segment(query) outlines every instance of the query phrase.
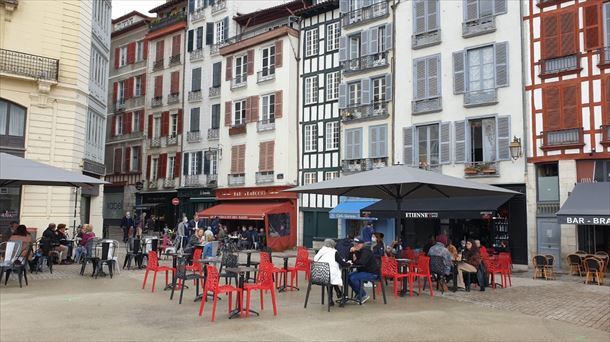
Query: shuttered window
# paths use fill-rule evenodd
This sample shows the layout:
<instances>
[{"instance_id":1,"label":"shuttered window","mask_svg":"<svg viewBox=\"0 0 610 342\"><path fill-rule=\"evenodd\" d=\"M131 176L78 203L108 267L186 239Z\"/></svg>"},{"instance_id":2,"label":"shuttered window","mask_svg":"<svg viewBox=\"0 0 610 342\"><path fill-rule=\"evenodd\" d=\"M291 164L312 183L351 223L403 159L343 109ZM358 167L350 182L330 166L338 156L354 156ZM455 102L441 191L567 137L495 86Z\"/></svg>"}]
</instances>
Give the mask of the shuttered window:
<instances>
[{"instance_id":1,"label":"shuttered window","mask_svg":"<svg viewBox=\"0 0 610 342\"><path fill-rule=\"evenodd\" d=\"M245 153L246 145L237 145L232 147L231 164L231 174L245 174Z\"/></svg>"},{"instance_id":2,"label":"shuttered window","mask_svg":"<svg viewBox=\"0 0 610 342\"><path fill-rule=\"evenodd\" d=\"M213 104L211 108L211 129L218 129L220 125L220 104Z\"/></svg>"},{"instance_id":3,"label":"shuttered window","mask_svg":"<svg viewBox=\"0 0 610 342\"><path fill-rule=\"evenodd\" d=\"M419 34L424 33L431 32L439 29L439 0L414 0L413 3L413 17L414 27L413 29L415 34Z\"/></svg>"},{"instance_id":4,"label":"shuttered window","mask_svg":"<svg viewBox=\"0 0 610 342\"><path fill-rule=\"evenodd\" d=\"M602 14L601 9L598 3L595 2L589 5L588 5L583 8L584 16L583 25L584 23L584 45L586 50L590 50L599 48L602 44Z\"/></svg>"},{"instance_id":5,"label":"shuttered window","mask_svg":"<svg viewBox=\"0 0 610 342\"><path fill-rule=\"evenodd\" d=\"M610 44L610 2L607 2L603 4L603 21L604 31L603 29L604 35L604 46L609 48ZM606 61L610 60L610 58L606 56Z\"/></svg>"},{"instance_id":6,"label":"shuttered window","mask_svg":"<svg viewBox=\"0 0 610 342\"><path fill-rule=\"evenodd\" d=\"M502 14L507 12L507 0L464 0L464 17L466 21Z\"/></svg>"},{"instance_id":7,"label":"shuttered window","mask_svg":"<svg viewBox=\"0 0 610 342\"><path fill-rule=\"evenodd\" d=\"M610 76L604 80L604 92L605 98L603 104L603 111L604 115L602 116L602 120L606 125L610 125ZM610 127L606 128L608 130L608 134L606 136L609 141L610 139Z\"/></svg>"},{"instance_id":8,"label":"shuttered window","mask_svg":"<svg viewBox=\"0 0 610 342\"><path fill-rule=\"evenodd\" d=\"M202 49L203 47L203 37L204 33L203 31L203 27L198 27L196 31L196 38L195 49L198 50Z\"/></svg>"},{"instance_id":9,"label":"shuttered window","mask_svg":"<svg viewBox=\"0 0 610 342\"><path fill-rule=\"evenodd\" d=\"M506 87L510 84L508 79L509 71L508 48L508 42L501 42L489 46L485 46L456 52L453 53L453 82L454 94L459 94L467 92L479 92L493 89L501 87Z\"/></svg>"},{"instance_id":10,"label":"shuttered window","mask_svg":"<svg viewBox=\"0 0 610 342\"><path fill-rule=\"evenodd\" d=\"M212 71L212 87L216 88L220 87L221 81L221 66L222 62L218 62L213 64Z\"/></svg>"},{"instance_id":11,"label":"shuttered window","mask_svg":"<svg viewBox=\"0 0 610 342\"><path fill-rule=\"evenodd\" d=\"M191 87L191 91L200 91L201 89L201 68L196 68L192 70Z\"/></svg>"},{"instance_id":12,"label":"shuttered window","mask_svg":"<svg viewBox=\"0 0 610 342\"><path fill-rule=\"evenodd\" d=\"M382 158L387 157L387 125L379 125L375 126L369 126L369 158Z\"/></svg>"},{"instance_id":13,"label":"shuttered window","mask_svg":"<svg viewBox=\"0 0 610 342\"><path fill-rule=\"evenodd\" d=\"M413 155L413 127L404 127L403 130L403 164L408 165L413 165L414 160Z\"/></svg>"},{"instance_id":14,"label":"shuttered window","mask_svg":"<svg viewBox=\"0 0 610 342\"><path fill-rule=\"evenodd\" d=\"M181 51L180 52L181 46L181 35L179 34L172 37L172 56L176 56L180 55Z\"/></svg>"},{"instance_id":15,"label":"shuttered window","mask_svg":"<svg viewBox=\"0 0 610 342\"><path fill-rule=\"evenodd\" d=\"M122 149L120 148L114 150L114 159L113 170L115 174L117 174L121 173L122 167L122 160L123 162L122 155Z\"/></svg>"},{"instance_id":16,"label":"shuttered window","mask_svg":"<svg viewBox=\"0 0 610 342\"><path fill-rule=\"evenodd\" d=\"M190 132L199 132L200 130L200 109L201 108L197 107L195 108L191 108L190 119Z\"/></svg>"},{"instance_id":17,"label":"shuttered window","mask_svg":"<svg viewBox=\"0 0 610 342\"><path fill-rule=\"evenodd\" d=\"M155 47L156 47L155 61L157 61L158 62L163 60L164 58L164 42L165 41L161 40L157 42Z\"/></svg>"},{"instance_id":18,"label":"shuttered window","mask_svg":"<svg viewBox=\"0 0 610 342\"><path fill-rule=\"evenodd\" d=\"M439 124L434 124L432 125L419 126L416 128L417 154L417 158L416 163L421 167L432 166L440 164L440 145Z\"/></svg>"},{"instance_id":19,"label":"shuttered window","mask_svg":"<svg viewBox=\"0 0 610 342\"><path fill-rule=\"evenodd\" d=\"M180 82L179 84L180 77L180 73L179 71L175 71L171 73L170 93L171 94L178 94L179 92L179 88Z\"/></svg>"},{"instance_id":20,"label":"shuttered window","mask_svg":"<svg viewBox=\"0 0 610 342\"><path fill-rule=\"evenodd\" d=\"M318 29L316 26L316 28L305 31L305 57L316 56L318 55L319 45L319 36Z\"/></svg>"},{"instance_id":21,"label":"shuttered window","mask_svg":"<svg viewBox=\"0 0 610 342\"><path fill-rule=\"evenodd\" d=\"M578 128L581 127L581 114L579 111L580 95L581 91L578 83L554 87L544 88L542 93L543 99L543 127L544 131L552 131L562 129Z\"/></svg>"},{"instance_id":22,"label":"shuttered window","mask_svg":"<svg viewBox=\"0 0 610 342\"><path fill-rule=\"evenodd\" d=\"M577 8L571 9L571 8L566 11L555 13L546 13L542 16L541 23L542 59L549 59L571 55L577 53L579 49L578 38L578 13Z\"/></svg>"},{"instance_id":23,"label":"shuttered window","mask_svg":"<svg viewBox=\"0 0 610 342\"><path fill-rule=\"evenodd\" d=\"M259 172L270 172L274 171L274 141L270 141L266 142L261 142L259 145Z\"/></svg>"},{"instance_id":24,"label":"shuttered window","mask_svg":"<svg viewBox=\"0 0 610 342\"><path fill-rule=\"evenodd\" d=\"M440 53L439 55L429 56L416 59L413 63L414 99L417 100L433 98L441 96L441 78L438 76L441 74Z\"/></svg>"},{"instance_id":25,"label":"shuttered window","mask_svg":"<svg viewBox=\"0 0 610 342\"><path fill-rule=\"evenodd\" d=\"M355 128L351 129L345 129L345 159L347 160L362 159L362 128Z\"/></svg>"},{"instance_id":26,"label":"shuttered window","mask_svg":"<svg viewBox=\"0 0 610 342\"><path fill-rule=\"evenodd\" d=\"M163 93L163 76L161 75L159 76L155 76L154 83L154 97L161 97Z\"/></svg>"}]
</instances>

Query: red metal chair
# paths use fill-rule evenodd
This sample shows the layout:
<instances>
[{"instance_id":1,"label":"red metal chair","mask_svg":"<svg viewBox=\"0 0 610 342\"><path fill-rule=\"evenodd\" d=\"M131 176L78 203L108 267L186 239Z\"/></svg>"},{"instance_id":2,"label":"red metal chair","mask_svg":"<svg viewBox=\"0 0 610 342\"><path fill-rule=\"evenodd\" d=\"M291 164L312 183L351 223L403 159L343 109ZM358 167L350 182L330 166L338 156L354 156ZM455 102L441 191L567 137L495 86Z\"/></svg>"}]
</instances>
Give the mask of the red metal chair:
<instances>
[{"instance_id":1,"label":"red metal chair","mask_svg":"<svg viewBox=\"0 0 610 342\"><path fill-rule=\"evenodd\" d=\"M290 286L293 286L294 280L296 277L296 286L298 289L298 272L302 270L305 274L305 279L308 280L310 276L310 265L309 254L308 250L304 247L298 247L297 254L296 262L294 267L289 267L287 271L290 275L291 279Z\"/></svg>"},{"instance_id":2,"label":"red metal chair","mask_svg":"<svg viewBox=\"0 0 610 342\"><path fill-rule=\"evenodd\" d=\"M417 269L414 271L409 271L408 275L409 279L410 295L411 297L413 293L413 284L414 278L418 278L418 294L422 293L421 292L421 284L420 279L424 277L424 281L428 281L430 291L430 295L433 297L434 296L432 286L432 282L430 270L430 258L424 255L419 255L417 261Z\"/></svg>"},{"instance_id":3,"label":"red metal chair","mask_svg":"<svg viewBox=\"0 0 610 342\"><path fill-rule=\"evenodd\" d=\"M271 272L275 277L275 281L276 287L279 287L280 281L281 276L287 277L287 270L275 266L271 261L271 259L268 253L262 252L260 254L260 263L259 268L263 266L269 266L271 270Z\"/></svg>"},{"instance_id":4,"label":"red metal chair","mask_svg":"<svg viewBox=\"0 0 610 342\"><path fill-rule=\"evenodd\" d=\"M142 285L142 289L145 289L146 284L148 275L150 271L154 271L152 287L152 292L155 292L156 277L158 272L165 272L165 280L166 286L169 284L168 279L168 272L171 271L173 276L176 270L172 267L164 266L160 266L158 263L158 257L156 251L149 251L148 254L148 261L145 274L144 280Z\"/></svg>"},{"instance_id":5,"label":"red metal chair","mask_svg":"<svg viewBox=\"0 0 610 342\"><path fill-rule=\"evenodd\" d=\"M394 297L397 298L398 294L398 283L404 281L404 279L409 277L408 274L403 274L398 272L398 264L396 259L392 257L383 256L381 260L381 274L382 278L393 278L393 285Z\"/></svg>"},{"instance_id":6,"label":"red metal chair","mask_svg":"<svg viewBox=\"0 0 610 342\"><path fill-rule=\"evenodd\" d=\"M496 269L496 264L492 258L488 257L484 257L483 256L482 261L486 269L488 277L489 277L491 286L494 290L496 287L495 278L495 274L500 272Z\"/></svg>"},{"instance_id":7,"label":"red metal chair","mask_svg":"<svg viewBox=\"0 0 610 342\"><path fill-rule=\"evenodd\" d=\"M512 288L512 283L511 276L512 272L511 269L512 265L510 255L502 253L498 256L498 260L496 264L494 269L495 273L500 273L501 277L501 284L503 288L506 288L507 281L508 279L508 283Z\"/></svg>"},{"instance_id":8,"label":"red metal chair","mask_svg":"<svg viewBox=\"0 0 610 342\"><path fill-rule=\"evenodd\" d=\"M202 316L207 294L211 292L213 293L213 305L211 322L214 322L217 303L219 294L228 294L229 298L228 303L228 311L231 315L232 305L232 296L233 292L237 292L237 303L239 307L241 317L243 317L243 311L241 297L242 289L231 285L219 285L219 273L215 266L211 265L206 265L207 276L205 283L203 294L204 298L202 298L199 310L199 316Z\"/></svg>"},{"instance_id":9,"label":"red metal chair","mask_svg":"<svg viewBox=\"0 0 610 342\"><path fill-rule=\"evenodd\" d=\"M257 277L257 282L253 284L244 284L244 289L246 292L246 317L249 317L250 309L250 301L251 291L260 290L260 300L261 310L265 309L264 308L264 298L263 291L271 291L271 295L274 314L274 316L277 316L276 298L275 289L273 278L273 270L271 265L261 263L259 267L259 271Z\"/></svg>"},{"instance_id":10,"label":"red metal chair","mask_svg":"<svg viewBox=\"0 0 610 342\"><path fill-rule=\"evenodd\" d=\"M511 275L512 273L512 256L510 252L501 252L503 253L499 253L499 257L502 256L508 258L509 266L510 264L509 271Z\"/></svg>"}]
</instances>

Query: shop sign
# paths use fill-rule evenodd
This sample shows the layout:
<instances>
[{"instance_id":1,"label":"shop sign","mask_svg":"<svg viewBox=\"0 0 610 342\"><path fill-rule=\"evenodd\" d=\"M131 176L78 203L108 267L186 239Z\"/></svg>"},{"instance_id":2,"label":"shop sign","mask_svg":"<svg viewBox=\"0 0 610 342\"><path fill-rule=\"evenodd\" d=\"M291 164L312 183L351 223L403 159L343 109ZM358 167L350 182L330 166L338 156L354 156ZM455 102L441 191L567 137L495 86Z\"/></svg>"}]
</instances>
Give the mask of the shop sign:
<instances>
[{"instance_id":1,"label":"shop sign","mask_svg":"<svg viewBox=\"0 0 610 342\"><path fill-rule=\"evenodd\" d=\"M559 223L569 224L586 225L610 225L610 217L565 217L559 216Z\"/></svg>"},{"instance_id":2,"label":"shop sign","mask_svg":"<svg viewBox=\"0 0 610 342\"><path fill-rule=\"evenodd\" d=\"M103 211L103 219L120 219L124 216L123 202L124 196L122 192L120 193L105 193L103 200L104 204Z\"/></svg>"},{"instance_id":3,"label":"shop sign","mask_svg":"<svg viewBox=\"0 0 610 342\"><path fill-rule=\"evenodd\" d=\"M406 212L405 215L406 218L438 218L438 216L439 216L437 212Z\"/></svg>"},{"instance_id":4,"label":"shop sign","mask_svg":"<svg viewBox=\"0 0 610 342\"><path fill-rule=\"evenodd\" d=\"M219 200L240 199L250 199L257 198L255 199L266 198L281 198L285 199L292 198L296 198L297 195L295 193L283 192L290 187L267 187L265 188L237 188L221 189L216 191L216 196Z\"/></svg>"}]
</instances>

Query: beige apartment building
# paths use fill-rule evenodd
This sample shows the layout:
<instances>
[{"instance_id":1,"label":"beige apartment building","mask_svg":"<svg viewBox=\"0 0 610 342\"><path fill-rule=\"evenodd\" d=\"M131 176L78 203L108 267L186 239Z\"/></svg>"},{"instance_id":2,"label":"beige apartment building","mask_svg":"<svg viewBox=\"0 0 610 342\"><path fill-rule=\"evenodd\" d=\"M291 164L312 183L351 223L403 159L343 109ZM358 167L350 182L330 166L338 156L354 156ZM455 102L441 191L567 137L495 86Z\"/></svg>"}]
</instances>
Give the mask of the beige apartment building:
<instances>
[{"instance_id":1,"label":"beige apartment building","mask_svg":"<svg viewBox=\"0 0 610 342\"><path fill-rule=\"evenodd\" d=\"M0 5L0 151L99 178L104 173L103 160L106 105L105 98L108 74L108 49L110 38L111 4L108 0L48 2L17 0L1 0ZM102 232L102 188L77 190L67 187L25 186L0 188L0 225L5 225L8 221L17 220L28 226L43 229L51 222L72 225L91 222L99 236Z\"/></svg>"}]
</instances>

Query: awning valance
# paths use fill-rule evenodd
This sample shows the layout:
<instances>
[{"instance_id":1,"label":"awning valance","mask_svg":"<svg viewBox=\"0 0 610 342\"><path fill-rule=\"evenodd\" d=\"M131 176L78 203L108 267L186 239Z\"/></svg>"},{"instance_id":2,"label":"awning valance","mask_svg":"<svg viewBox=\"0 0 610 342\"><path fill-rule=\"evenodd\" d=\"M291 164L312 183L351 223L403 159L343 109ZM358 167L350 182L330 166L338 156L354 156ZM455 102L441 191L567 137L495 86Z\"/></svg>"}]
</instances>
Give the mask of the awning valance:
<instances>
[{"instance_id":1,"label":"awning valance","mask_svg":"<svg viewBox=\"0 0 610 342\"><path fill-rule=\"evenodd\" d=\"M266 215L271 213L290 212L290 202L244 202L242 203L222 203L203 210L198 213L199 218L215 218L231 220L264 220Z\"/></svg>"},{"instance_id":2,"label":"awning valance","mask_svg":"<svg viewBox=\"0 0 610 342\"><path fill-rule=\"evenodd\" d=\"M360 211L360 210L364 208L372 205L379 200L359 200L355 201L347 201L340 203L334 208L329 212L329 219L340 219L363 220L376 220L376 218L362 217Z\"/></svg>"},{"instance_id":3,"label":"awning valance","mask_svg":"<svg viewBox=\"0 0 610 342\"><path fill-rule=\"evenodd\" d=\"M610 226L610 182L599 182L597 183L577 183L572 192L568 198L557 213L558 221L561 224L599 225L606 225Z\"/></svg>"}]
</instances>

